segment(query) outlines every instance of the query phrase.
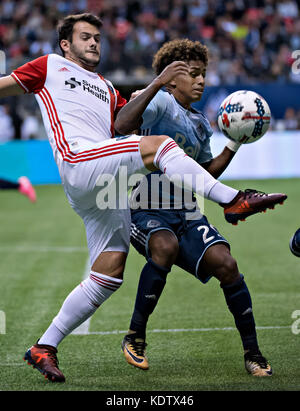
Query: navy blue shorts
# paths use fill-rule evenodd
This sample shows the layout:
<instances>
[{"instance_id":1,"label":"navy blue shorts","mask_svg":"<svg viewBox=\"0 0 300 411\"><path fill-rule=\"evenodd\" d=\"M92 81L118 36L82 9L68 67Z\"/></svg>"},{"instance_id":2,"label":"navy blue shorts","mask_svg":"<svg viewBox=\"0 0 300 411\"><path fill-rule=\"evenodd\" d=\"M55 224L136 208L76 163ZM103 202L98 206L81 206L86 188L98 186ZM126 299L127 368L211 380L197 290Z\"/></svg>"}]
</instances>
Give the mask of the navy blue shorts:
<instances>
[{"instance_id":1,"label":"navy blue shorts","mask_svg":"<svg viewBox=\"0 0 300 411\"><path fill-rule=\"evenodd\" d=\"M203 255L210 246L217 243L222 243L226 245L230 248L228 241L219 233L217 229L210 224L205 216L200 215L200 219L186 220L186 211L178 210L135 210L131 212L131 242L138 252L147 258L150 258L148 246L150 236L155 232L162 230L168 230L175 234L178 240L179 246L179 253L176 261L176 265L193 275L205 284L210 279L212 275L206 275L198 272L198 268Z\"/></svg>"}]
</instances>

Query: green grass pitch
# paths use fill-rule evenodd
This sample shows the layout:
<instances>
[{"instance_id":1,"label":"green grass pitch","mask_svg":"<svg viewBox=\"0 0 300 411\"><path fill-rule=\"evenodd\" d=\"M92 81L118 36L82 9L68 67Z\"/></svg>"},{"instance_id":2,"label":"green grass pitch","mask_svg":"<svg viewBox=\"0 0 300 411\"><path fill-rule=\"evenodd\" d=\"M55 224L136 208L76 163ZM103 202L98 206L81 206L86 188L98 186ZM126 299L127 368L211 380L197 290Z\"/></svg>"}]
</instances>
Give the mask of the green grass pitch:
<instances>
[{"instance_id":1,"label":"green grass pitch","mask_svg":"<svg viewBox=\"0 0 300 411\"><path fill-rule=\"evenodd\" d=\"M37 186L38 203L32 204L17 192L0 191L0 308L2 321L0 339L0 390L9 391L87 391L91 390L108 391L200 391L204 390L271 391L287 390L295 391L300 389L300 326L295 328L299 333L292 332L292 313L300 309L300 259L292 255L288 246L290 237L300 225L300 179L227 182L237 188L254 188L269 192L286 192L289 197L284 205L252 217L235 227L225 222L221 207L205 201L205 212L209 219L230 242L233 256L237 259L240 270L244 275L251 293L261 351L271 362L275 374L270 378L253 378L244 369L242 345L218 283L214 278L205 285L175 266L168 277L167 285L157 307L149 322L147 338L150 369L146 372L133 368L127 364L121 352L120 345L131 316L139 274L144 264L144 258L131 249L126 268L124 285L93 315L86 335L70 335L60 344L58 355L60 366L66 377L66 384L54 384L44 379L40 373L25 364L22 358L26 349L37 340L56 314L67 294L82 280L87 259L87 252L84 228L80 219L69 207L61 186Z\"/></svg>"}]
</instances>

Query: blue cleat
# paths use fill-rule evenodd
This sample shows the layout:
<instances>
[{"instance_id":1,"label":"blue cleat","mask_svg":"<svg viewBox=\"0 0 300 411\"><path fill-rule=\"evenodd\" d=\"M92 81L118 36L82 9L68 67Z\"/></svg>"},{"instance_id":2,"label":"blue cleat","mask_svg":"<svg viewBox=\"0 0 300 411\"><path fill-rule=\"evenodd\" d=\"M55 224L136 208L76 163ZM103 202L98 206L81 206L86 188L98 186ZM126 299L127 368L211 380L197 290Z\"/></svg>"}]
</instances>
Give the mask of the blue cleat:
<instances>
[{"instance_id":1,"label":"blue cleat","mask_svg":"<svg viewBox=\"0 0 300 411\"><path fill-rule=\"evenodd\" d=\"M295 233L290 240L289 246L291 251L295 256L300 257L300 227Z\"/></svg>"}]
</instances>

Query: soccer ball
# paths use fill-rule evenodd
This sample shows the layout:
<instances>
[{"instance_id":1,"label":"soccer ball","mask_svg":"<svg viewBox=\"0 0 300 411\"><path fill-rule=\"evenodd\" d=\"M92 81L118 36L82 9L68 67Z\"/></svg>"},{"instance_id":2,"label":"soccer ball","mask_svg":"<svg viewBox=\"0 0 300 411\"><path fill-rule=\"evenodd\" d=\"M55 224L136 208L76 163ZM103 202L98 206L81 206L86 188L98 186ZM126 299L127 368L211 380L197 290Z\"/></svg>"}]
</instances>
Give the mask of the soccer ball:
<instances>
[{"instance_id":1,"label":"soccer ball","mask_svg":"<svg viewBox=\"0 0 300 411\"><path fill-rule=\"evenodd\" d=\"M247 90L241 90L233 93L224 99L218 111L217 119L219 128L225 135L225 136L234 141L245 144L252 143L261 138L267 131L269 127L271 116L271 111L265 99L255 92Z\"/></svg>"}]
</instances>

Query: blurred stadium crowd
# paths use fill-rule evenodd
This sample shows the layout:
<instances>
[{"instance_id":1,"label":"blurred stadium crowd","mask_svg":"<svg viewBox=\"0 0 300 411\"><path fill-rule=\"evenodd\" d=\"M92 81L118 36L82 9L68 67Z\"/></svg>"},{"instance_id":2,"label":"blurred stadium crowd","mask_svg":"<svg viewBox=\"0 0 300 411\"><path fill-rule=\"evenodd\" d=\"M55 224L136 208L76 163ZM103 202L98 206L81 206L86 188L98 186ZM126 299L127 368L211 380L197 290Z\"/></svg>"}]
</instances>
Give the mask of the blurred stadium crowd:
<instances>
[{"instance_id":1,"label":"blurred stadium crowd","mask_svg":"<svg viewBox=\"0 0 300 411\"><path fill-rule=\"evenodd\" d=\"M210 49L210 58L206 81L207 86L254 84L258 82L291 83L300 83L300 75L294 73L291 68L293 63L292 52L300 49L300 0L231 0L227 1L211 0L79 0L70 1L57 0L0 0L0 50L5 51L7 75L16 67L41 55L53 52L60 53L57 43L56 26L60 18L70 13L93 12L103 19L102 38L102 55L99 70L116 85L146 85L153 77L151 65L153 55L165 41L184 37L204 42ZM27 139L46 135L42 128L34 99L23 105L22 98L17 100L9 100L0 107L0 142L18 138ZM280 120L278 128L293 129L300 129L300 113L289 107L286 111L285 118Z\"/></svg>"}]
</instances>

